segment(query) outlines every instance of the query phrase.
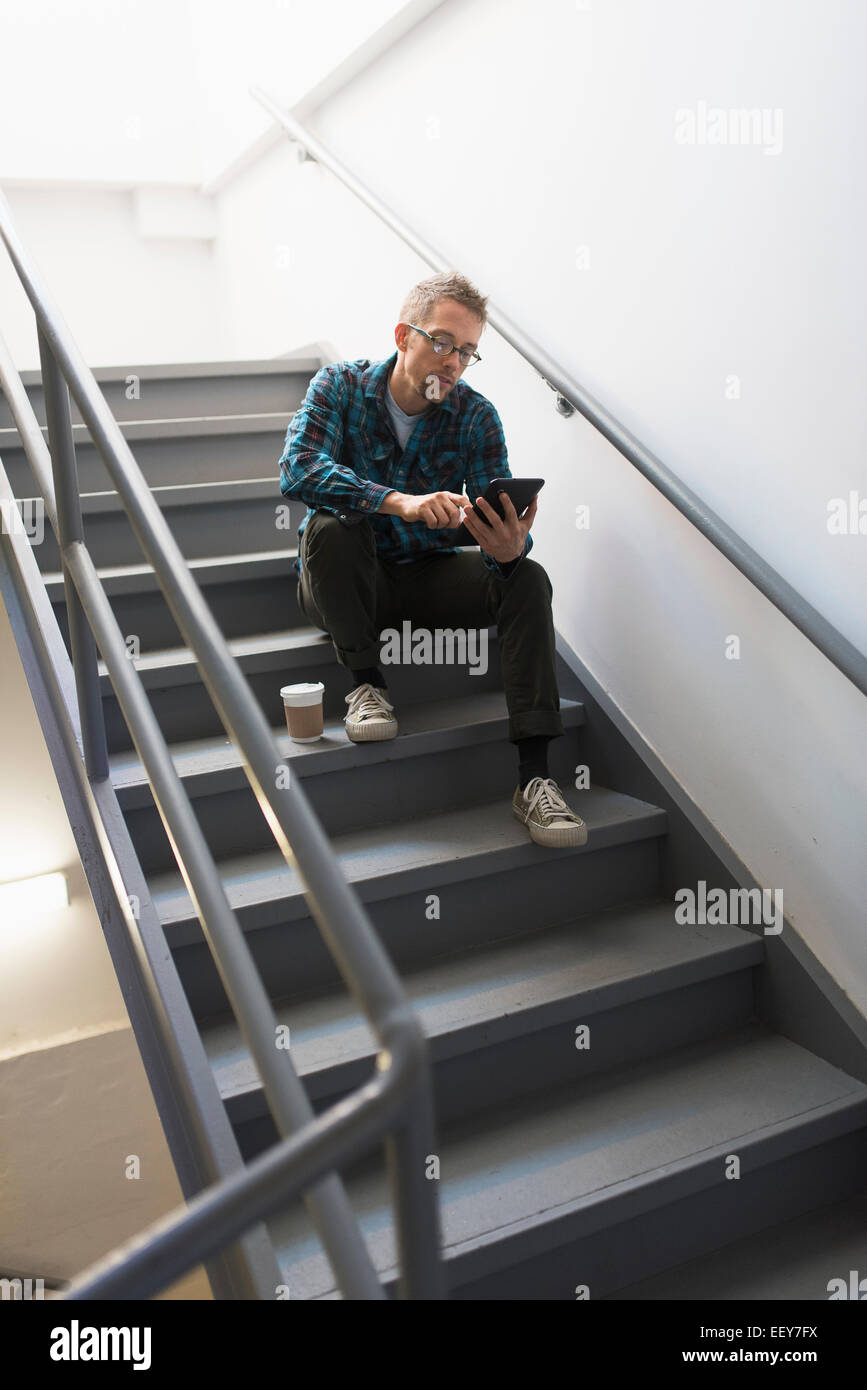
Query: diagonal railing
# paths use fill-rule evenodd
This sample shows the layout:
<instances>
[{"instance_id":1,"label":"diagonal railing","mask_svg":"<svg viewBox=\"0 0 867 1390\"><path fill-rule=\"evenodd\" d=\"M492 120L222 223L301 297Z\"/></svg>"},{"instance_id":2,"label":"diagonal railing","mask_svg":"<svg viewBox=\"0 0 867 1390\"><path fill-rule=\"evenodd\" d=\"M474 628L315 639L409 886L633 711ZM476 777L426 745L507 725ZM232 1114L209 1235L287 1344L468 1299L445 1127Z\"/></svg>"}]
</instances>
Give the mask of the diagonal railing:
<instances>
[{"instance_id":1,"label":"diagonal railing","mask_svg":"<svg viewBox=\"0 0 867 1390\"><path fill-rule=\"evenodd\" d=\"M713 544L725 557L809 639L862 693L867 694L867 658L817 610L647 448L504 313L488 303L487 321L538 373L557 394L557 409L566 417L576 409ZM437 272L449 269L452 263L421 237L376 194L365 185L296 118L259 87L252 86L249 92L302 148L307 156L332 172L358 198Z\"/></svg>"},{"instance_id":2,"label":"diagonal railing","mask_svg":"<svg viewBox=\"0 0 867 1390\"><path fill-rule=\"evenodd\" d=\"M287 772L270 728L206 603L113 415L16 233L7 201L0 193L0 234L36 316L51 461L19 376L0 341L0 379L60 547L84 762L90 784L106 781L109 771L97 660L99 648L185 882L238 1024L256 1064L281 1141L242 1171L224 1179L77 1278L62 1296L71 1299L149 1297L302 1193L342 1290L349 1298L385 1297L337 1171L385 1137L394 1197L403 1296L430 1299L444 1296L436 1188L425 1176L425 1159L435 1148L430 1067L426 1039L396 973L301 788ZM245 772L286 863L298 868L312 914L345 981L370 1021L380 1046L374 1079L316 1118L287 1050L280 1047L273 1009L109 603L84 539L69 399L70 390L177 624L197 660L206 688L227 732L243 755ZM12 496L4 470L0 468L3 495Z\"/></svg>"}]
</instances>

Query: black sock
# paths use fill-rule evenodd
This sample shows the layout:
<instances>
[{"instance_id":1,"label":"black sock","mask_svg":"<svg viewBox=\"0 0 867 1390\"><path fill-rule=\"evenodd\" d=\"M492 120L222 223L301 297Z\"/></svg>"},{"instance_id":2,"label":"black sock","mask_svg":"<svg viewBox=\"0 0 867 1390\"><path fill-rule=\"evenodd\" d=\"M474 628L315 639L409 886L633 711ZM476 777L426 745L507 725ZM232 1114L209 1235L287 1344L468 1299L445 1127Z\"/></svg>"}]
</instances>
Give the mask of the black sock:
<instances>
[{"instance_id":1,"label":"black sock","mask_svg":"<svg viewBox=\"0 0 867 1390\"><path fill-rule=\"evenodd\" d=\"M548 778L547 746L551 736L541 735L516 740L516 744L519 754L519 782L522 791L534 777Z\"/></svg>"},{"instance_id":2,"label":"black sock","mask_svg":"<svg viewBox=\"0 0 867 1390\"><path fill-rule=\"evenodd\" d=\"M375 687L380 688L386 688L386 683L378 666L354 671L351 672L353 681L352 688L356 688L362 684L369 683Z\"/></svg>"}]
</instances>

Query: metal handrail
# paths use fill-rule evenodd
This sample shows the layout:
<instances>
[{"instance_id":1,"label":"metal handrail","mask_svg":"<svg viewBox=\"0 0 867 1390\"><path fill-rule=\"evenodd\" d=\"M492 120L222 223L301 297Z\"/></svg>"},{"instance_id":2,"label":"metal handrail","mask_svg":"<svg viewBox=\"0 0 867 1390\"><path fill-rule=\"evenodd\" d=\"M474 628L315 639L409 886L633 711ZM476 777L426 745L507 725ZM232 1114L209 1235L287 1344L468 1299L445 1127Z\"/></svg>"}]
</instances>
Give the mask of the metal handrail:
<instances>
[{"instance_id":1,"label":"metal handrail","mask_svg":"<svg viewBox=\"0 0 867 1390\"><path fill-rule=\"evenodd\" d=\"M425 1035L368 917L343 876L338 860L296 779L288 778L277 745L98 386L17 236L6 200L0 193L0 233L36 315L54 483L33 441L40 432L17 373L9 373L7 353L0 353L3 384L60 545L85 761L89 781L105 780L108 768L94 634L155 797L156 804L234 1012L259 1070L282 1143L275 1147L267 1185L256 1186L261 1166L222 1181L197 1198L209 1212L205 1227L191 1229L190 1207L84 1273L64 1297L117 1297L119 1288L156 1291L211 1253L320 1177L305 1199L342 1288L352 1298L384 1296L336 1169L375 1139L385 1137L393 1174L403 1294L436 1299L443 1295L436 1189L425 1177L425 1159L435 1146L430 1068ZM316 1119L287 1051L276 1047L276 1022L268 997L141 683L84 541L67 383L181 632L198 660L208 692L230 737L245 757L244 770L285 860L298 866L311 910L340 971L380 1040L377 1080ZM247 1219L246 1197L256 1198L255 1215Z\"/></svg>"},{"instance_id":2,"label":"metal handrail","mask_svg":"<svg viewBox=\"0 0 867 1390\"><path fill-rule=\"evenodd\" d=\"M516 324L488 302L487 322L533 367L549 387L557 393L557 409L567 417L576 409L683 515L863 693L867 695L867 657L835 627L626 428ZM312 158L327 168L427 263L438 271L448 270L453 264L406 223L319 141L300 121L285 110L261 88L252 85L250 93Z\"/></svg>"}]
</instances>

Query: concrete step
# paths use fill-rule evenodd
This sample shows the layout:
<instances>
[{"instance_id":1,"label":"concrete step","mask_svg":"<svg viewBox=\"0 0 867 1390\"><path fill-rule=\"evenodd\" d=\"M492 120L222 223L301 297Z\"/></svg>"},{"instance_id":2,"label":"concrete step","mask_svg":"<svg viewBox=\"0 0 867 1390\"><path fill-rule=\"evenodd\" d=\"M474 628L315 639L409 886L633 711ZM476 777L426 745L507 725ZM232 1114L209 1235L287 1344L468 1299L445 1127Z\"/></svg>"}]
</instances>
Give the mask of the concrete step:
<instances>
[{"instance_id":1,"label":"concrete step","mask_svg":"<svg viewBox=\"0 0 867 1390\"><path fill-rule=\"evenodd\" d=\"M739 928L684 927L675 922L673 901L625 905L514 939L488 942L475 950L414 967L404 977L405 988L424 1025L435 1070L436 1113L441 1123L537 1092L540 1076L548 1087L594 1074L735 1028L753 1017L753 968L764 960L764 943ZM290 1030L291 1057L312 1101L322 1107L370 1079L377 1049L372 1030L346 989L277 1004L277 1020ZM204 1044L242 1149L247 1156L277 1140L260 1079L232 1014L200 1022ZM586 1024L590 1033L577 1048L576 1027Z\"/></svg>"},{"instance_id":2,"label":"concrete step","mask_svg":"<svg viewBox=\"0 0 867 1390\"><path fill-rule=\"evenodd\" d=\"M366 907L374 927L399 970L481 944L571 920L575 915L658 895L658 840L668 829L664 810L600 786L569 793L569 801L589 825L588 843L581 848L551 849L533 843L526 828L511 813L512 782L492 801L419 817L410 802L394 807L391 824L365 827L331 839L344 875ZM219 860L218 868L226 893L273 999L328 989L338 978L337 969L311 916L300 875L275 849ZM202 1018L225 1010L225 996L189 896L177 871L149 876L149 885L193 1011Z\"/></svg>"},{"instance_id":3,"label":"concrete step","mask_svg":"<svg viewBox=\"0 0 867 1390\"><path fill-rule=\"evenodd\" d=\"M307 510L304 504L286 502L279 494L279 482L272 476L256 479L166 486L150 489L186 559L274 550L297 543L297 530ZM83 493L81 500L85 539L97 568L148 563L116 492ZM60 569L59 547L50 526L46 526L44 541L33 548L42 572L48 575Z\"/></svg>"},{"instance_id":4,"label":"concrete step","mask_svg":"<svg viewBox=\"0 0 867 1390\"><path fill-rule=\"evenodd\" d=\"M288 549L212 556L188 561L191 571L225 637L242 639L250 627L250 615L254 612L258 621L275 629L288 622L301 624L304 620L296 601L297 580L293 569L297 549ZM153 568L146 563L100 567L99 574L124 638L137 637L140 651L148 654L182 645L182 638L164 598ZM45 582L64 640L68 643L68 627L62 573L48 573Z\"/></svg>"},{"instance_id":5,"label":"concrete step","mask_svg":"<svg viewBox=\"0 0 867 1390\"><path fill-rule=\"evenodd\" d=\"M330 637L310 625L257 633L229 641L229 646L272 725L279 725L284 716L279 691L287 683L322 681L325 686L324 703L325 717L333 720L346 714L345 696L352 681L347 670L339 665ZM175 647L143 653L135 662L167 742L173 743L220 734L222 726L202 681L194 654L185 647ZM496 630L489 630L487 669L477 675L468 668L455 665L388 666L388 688L395 701L402 705L502 688ZM103 702L109 751L114 754L133 746L106 671L100 665Z\"/></svg>"},{"instance_id":6,"label":"concrete step","mask_svg":"<svg viewBox=\"0 0 867 1390\"><path fill-rule=\"evenodd\" d=\"M161 420L144 420L121 424L120 429L150 487L251 480L274 476L275 492L279 493L279 463L292 411ZM73 426L80 493L112 492L116 487L83 424ZM26 498L39 494L16 431L0 431L0 451L15 497Z\"/></svg>"},{"instance_id":7,"label":"concrete step","mask_svg":"<svg viewBox=\"0 0 867 1390\"><path fill-rule=\"evenodd\" d=\"M853 1294L853 1286L867 1278L867 1187L845 1201L823 1204L798 1216L637 1283L609 1295L611 1300L779 1301L808 1300L827 1301L833 1297L864 1300L865 1289Z\"/></svg>"},{"instance_id":8,"label":"concrete step","mask_svg":"<svg viewBox=\"0 0 867 1390\"><path fill-rule=\"evenodd\" d=\"M413 816L449 810L455 803L455 786L463 787L461 802L468 805L510 793L517 781L516 747L508 742L508 713L503 692L482 692L456 700L425 702L400 710L400 733L394 741L359 745L348 740L343 722L329 722L321 744L293 744L284 725L274 735L290 776L297 775L328 836L335 836L366 826L392 823L397 815L411 808ZM246 777L238 750L229 762L226 739L199 740L198 759L194 745L175 761L213 854L220 858L271 849L275 840ZM142 867L148 875L174 869L176 863L140 764L116 770L113 781ZM572 786L578 756L575 732L583 723L583 707L575 701L561 701L561 717L569 735L554 741L549 754L549 772L561 784Z\"/></svg>"},{"instance_id":9,"label":"concrete step","mask_svg":"<svg viewBox=\"0 0 867 1390\"><path fill-rule=\"evenodd\" d=\"M322 364L320 359L309 354L301 357L230 362L151 364L94 368L92 372L115 418L122 423L183 417L290 412L300 406L311 378ZM21 378L40 425L46 421L40 371L22 371ZM14 428L14 420L4 396L0 395L0 430ZM73 422L81 424L81 416L73 398L70 402Z\"/></svg>"},{"instance_id":10,"label":"concrete step","mask_svg":"<svg viewBox=\"0 0 867 1390\"><path fill-rule=\"evenodd\" d=\"M689 1259L800 1213L809 1202L808 1185L819 1183L827 1197L844 1199L862 1189L867 1153L867 1086L760 1025L752 1023L729 1034L565 1085L441 1129L438 1145L441 1216L448 1277L452 1298L597 1300L651 1275L674 1258ZM334 1280L302 1208L297 1208L268 1224L292 1298L336 1297ZM395 1243L388 1184L377 1160L347 1175L347 1188L377 1270L393 1290L396 1273ZM740 1177L731 1178L733 1157L740 1161Z\"/></svg>"}]
</instances>

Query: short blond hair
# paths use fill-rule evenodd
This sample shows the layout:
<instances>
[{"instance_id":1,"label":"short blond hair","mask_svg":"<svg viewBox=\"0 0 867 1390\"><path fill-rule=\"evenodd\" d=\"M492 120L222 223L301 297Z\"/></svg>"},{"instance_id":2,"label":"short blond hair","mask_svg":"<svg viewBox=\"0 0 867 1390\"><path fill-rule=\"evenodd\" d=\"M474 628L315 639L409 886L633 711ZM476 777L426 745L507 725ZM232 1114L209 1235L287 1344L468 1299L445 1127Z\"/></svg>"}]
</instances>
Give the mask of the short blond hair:
<instances>
[{"instance_id":1,"label":"short blond hair","mask_svg":"<svg viewBox=\"0 0 867 1390\"><path fill-rule=\"evenodd\" d=\"M480 319L483 329L487 322L487 300L467 278L454 268L436 274L418 283L410 291L400 309L400 321L424 326L433 316L436 307L442 300L452 300L464 306Z\"/></svg>"}]
</instances>

